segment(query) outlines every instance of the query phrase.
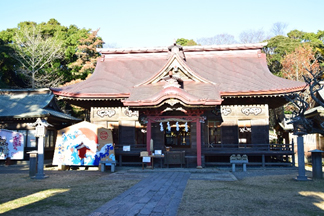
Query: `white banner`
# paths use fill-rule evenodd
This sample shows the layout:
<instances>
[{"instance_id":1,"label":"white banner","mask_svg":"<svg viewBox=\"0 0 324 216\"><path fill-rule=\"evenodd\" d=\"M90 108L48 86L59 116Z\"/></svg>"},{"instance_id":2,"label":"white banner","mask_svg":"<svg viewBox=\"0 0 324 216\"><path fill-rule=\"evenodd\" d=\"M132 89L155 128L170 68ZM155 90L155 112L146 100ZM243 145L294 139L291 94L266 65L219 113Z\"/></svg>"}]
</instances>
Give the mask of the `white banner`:
<instances>
[{"instance_id":1,"label":"white banner","mask_svg":"<svg viewBox=\"0 0 324 216\"><path fill-rule=\"evenodd\" d=\"M5 159L9 157L14 160L20 160L24 159L24 135L21 133L13 131L8 130L0 129L0 159Z\"/></svg>"}]
</instances>

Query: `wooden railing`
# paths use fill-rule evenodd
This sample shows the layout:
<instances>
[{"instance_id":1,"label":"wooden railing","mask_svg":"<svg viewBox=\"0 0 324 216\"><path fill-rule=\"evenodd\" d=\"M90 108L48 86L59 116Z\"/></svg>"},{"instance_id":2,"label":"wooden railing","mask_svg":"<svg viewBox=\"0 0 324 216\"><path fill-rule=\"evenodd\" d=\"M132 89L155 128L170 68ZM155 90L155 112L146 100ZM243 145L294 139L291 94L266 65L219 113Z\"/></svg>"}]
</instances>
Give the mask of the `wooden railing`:
<instances>
[{"instance_id":1,"label":"wooden railing","mask_svg":"<svg viewBox=\"0 0 324 216\"><path fill-rule=\"evenodd\" d=\"M246 154L250 157L255 156L261 156L262 160L258 162L253 162L249 163L249 164L266 166L265 165L295 165L294 154L294 144L210 144L202 146L202 158L218 158L214 156L219 156L228 157L232 154ZM146 144L116 144L115 147L116 158L119 166L126 165L141 165L140 156L140 151L146 151ZM219 161L217 162L209 161L203 162L207 165L229 165L229 161L225 160L226 161ZM278 161L268 161L266 157L279 158ZM123 148L125 146L130 146L130 151L124 151ZM289 162L287 157L291 157L291 161ZM285 160L281 160L280 158L286 158ZM189 152L186 150L186 154ZM189 154L184 157L186 157L191 154Z\"/></svg>"},{"instance_id":2,"label":"wooden railing","mask_svg":"<svg viewBox=\"0 0 324 216\"><path fill-rule=\"evenodd\" d=\"M203 146L203 149L208 151L209 150L233 150L235 149L255 151L287 151L293 152L294 150L294 145L292 144L240 144L225 144L217 143L219 144L212 143L211 144L207 144ZM131 150L146 150L146 144L116 144L114 149L122 150L124 146L130 146Z\"/></svg>"},{"instance_id":3,"label":"wooden railing","mask_svg":"<svg viewBox=\"0 0 324 216\"><path fill-rule=\"evenodd\" d=\"M294 144L214 144L210 145L204 145L202 149L202 154L208 160L204 163L209 166L216 165L230 165L226 158L233 154L245 154L249 157L254 157L254 160L249 161L249 165L259 165L263 166L270 165L291 166L295 166L294 148ZM222 161L213 160L215 157L216 159L218 155L223 157Z\"/></svg>"},{"instance_id":4,"label":"wooden railing","mask_svg":"<svg viewBox=\"0 0 324 216\"><path fill-rule=\"evenodd\" d=\"M203 146L203 150L208 151L226 150L231 151L235 151L235 149L239 150L254 151L279 151L294 152L294 145L292 144L240 144L242 143L236 144L223 144L219 143L215 144L216 143L212 143Z\"/></svg>"}]
</instances>

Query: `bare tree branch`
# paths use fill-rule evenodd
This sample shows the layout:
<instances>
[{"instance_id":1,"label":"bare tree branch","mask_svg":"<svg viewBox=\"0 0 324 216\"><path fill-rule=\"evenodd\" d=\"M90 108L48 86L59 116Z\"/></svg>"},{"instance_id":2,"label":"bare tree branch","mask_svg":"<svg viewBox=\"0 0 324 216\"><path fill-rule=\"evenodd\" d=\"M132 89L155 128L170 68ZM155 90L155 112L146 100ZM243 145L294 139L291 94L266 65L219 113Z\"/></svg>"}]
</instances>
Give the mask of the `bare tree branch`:
<instances>
[{"instance_id":1,"label":"bare tree branch","mask_svg":"<svg viewBox=\"0 0 324 216\"><path fill-rule=\"evenodd\" d=\"M197 39L197 43L203 45L219 45L234 44L238 42L234 39L234 36L229 34L223 33L224 34L219 34L212 37L206 37Z\"/></svg>"},{"instance_id":2,"label":"bare tree branch","mask_svg":"<svg viewBox=\"0 0 324 216\"><path fill-rule=\"evenodd\" d=\"M324 75L323 71L318 68L310 67L312 69L305 69L309 72L309 76L303 75L304 79L307 84L308 91L307 91L292 95L286 97L287 100L294 104L297 108L297 110L293 111L293 116L290 123L294 124L294 130L295 134L298 133L308 134L309 133L319 133L324 135L324 123L321 119L317 119L320 123L320 128L314 126L314 122L312 119L306 118L305 113L309 108L309 102L307 102L307 98L309 93L311 97L319 106L324 107L324 103L323 100L319 99L318 95L319 91L323 89L323 75ZM314 121L315 119L320 117L315 117Z\"/></svg>"},{"instance_id":3,"label":"bare tree branch","mask_svg":"<svg viewBox=\"0 0 324 216\"><path fill-rule=\"evenodd\" d=\"M309 71L310 76L303 76L306 83L308 84L309 88L310 95L315 102L321 106L324 107L324 102L317 97L319 91L323 89L323 78L322 80L323 75L323 71L318 69L314 70L315 69L307 69L308 73Z\"/></svg>"},{"instance_id":4,"label":"bare tree branch","mask_svg":"<svg viewBox=\"0 0 324 216\"><path fill-rule=\"evenodd\" d=\"M260 30L249 30L241 32L239 36L240 40L240 42L244 44L253 43L258 43L271 38L270 37L270 36L266 34L264 30L262 29L258 29Z\"/></svg>"},{"instance_id":5,"label":"bare tree branch","mask_svg":"<svg viewBox=\"0 0 324 216\"><path fill-rule=\"evenodd\" d=\"M40 82L40 80L46 80L44 75L45 71L40 77L36 78L35 75L41 71L44 67L55 60L63 57L62 44L63 43L54 37L44 39L42 36L40 27L32 26L30 28L26 27L19 29L14 37L14 46L16 51L13 55L14 58L20 62L23 68L24 69L19 71L22 72L27 76L31 77L31 85L33 89L35 86L39 86L39 84L35 84L35 82Z\"/></svg>"},{"instance_id":6,"label":"bare tree branch","mask_svg":"<svg viewBox=\"0 0 324 216\"><path fill-rule=\"evenodd\" d=\"M288 26L288 24L286 23L281 22L277 22L275 23L274 23L271 29L271 31L274 35L275 36L280 35L284 35L282 36L286 35L286 30Z\"/></svg>"}]
</instances>

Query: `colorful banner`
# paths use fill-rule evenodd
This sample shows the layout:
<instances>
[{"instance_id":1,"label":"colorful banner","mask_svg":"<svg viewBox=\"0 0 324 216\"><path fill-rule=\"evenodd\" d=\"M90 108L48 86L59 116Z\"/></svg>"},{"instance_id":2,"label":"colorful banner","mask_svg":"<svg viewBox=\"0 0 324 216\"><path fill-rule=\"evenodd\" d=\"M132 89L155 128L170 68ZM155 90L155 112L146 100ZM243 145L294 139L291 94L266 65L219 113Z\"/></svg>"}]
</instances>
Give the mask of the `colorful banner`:
<instances>
[{"instance_id":1,"label":"colorful banner","mask_svg":"<svg viewBox=\"0 0 324 216\"><path fill-rule=\"evenodd\" d=\"M112 141L112 134L110 130L105 128L100 128L96 125L85 121L80 123L73 125L58 131L53 161L53 165L63 165L94 166L98 166L101 160L110 161L115 161L115 157L114 148Z\"/></svg>"},{"instance_id":2,"label":"colorful banner","mask_svg":"<svg viewBox=\"0 0 324 216\"><path fill-rule=\"evenodd\" d=\"M20 160L24 159L24 135L21 133L13 131L8 130L0 129L0 159L3 160L9 157L14 160Z\"/></svg>"}]
</instances>

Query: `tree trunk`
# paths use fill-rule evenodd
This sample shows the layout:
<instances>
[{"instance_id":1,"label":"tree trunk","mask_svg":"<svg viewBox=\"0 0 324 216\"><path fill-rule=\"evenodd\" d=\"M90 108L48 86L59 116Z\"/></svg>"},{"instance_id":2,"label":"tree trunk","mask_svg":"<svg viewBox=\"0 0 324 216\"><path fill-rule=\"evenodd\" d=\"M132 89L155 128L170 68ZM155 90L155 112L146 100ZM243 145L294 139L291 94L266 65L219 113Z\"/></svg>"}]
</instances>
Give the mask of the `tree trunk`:
<instances>
[{"instance_id":1,"label":"tree trunk","mask_svg":"<svg viewBox=\"0 0 324 216\"><path fill-rule=\"evenodd\" d=\"M35 73L36 72L32 71L32 87L34 90L35 86Z\"/></svg>"}]
</instances>

